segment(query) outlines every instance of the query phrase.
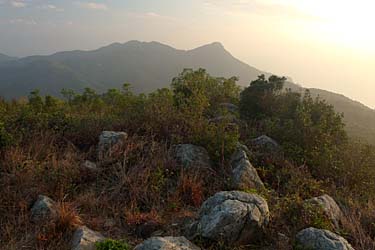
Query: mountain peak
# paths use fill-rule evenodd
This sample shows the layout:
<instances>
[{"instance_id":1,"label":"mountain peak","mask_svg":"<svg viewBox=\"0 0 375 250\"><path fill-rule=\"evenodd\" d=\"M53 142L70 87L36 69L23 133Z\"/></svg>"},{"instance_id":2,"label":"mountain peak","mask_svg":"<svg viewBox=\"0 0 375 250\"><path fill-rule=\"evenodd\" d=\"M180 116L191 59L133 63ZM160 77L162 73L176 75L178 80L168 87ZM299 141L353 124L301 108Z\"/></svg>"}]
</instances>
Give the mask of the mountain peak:
<instances>
[{"instance_id":1,"label":"mountain peak","mask_svg":"<svg viewBox=\"0 0 375 250\"><path fill-rule=\"evenodd\" d=\"M194 51L209 50L225 50L224 46L219 42L212 42L214 43L207 44L196 48L190 51Z\"/></svg>"}]
</instances>

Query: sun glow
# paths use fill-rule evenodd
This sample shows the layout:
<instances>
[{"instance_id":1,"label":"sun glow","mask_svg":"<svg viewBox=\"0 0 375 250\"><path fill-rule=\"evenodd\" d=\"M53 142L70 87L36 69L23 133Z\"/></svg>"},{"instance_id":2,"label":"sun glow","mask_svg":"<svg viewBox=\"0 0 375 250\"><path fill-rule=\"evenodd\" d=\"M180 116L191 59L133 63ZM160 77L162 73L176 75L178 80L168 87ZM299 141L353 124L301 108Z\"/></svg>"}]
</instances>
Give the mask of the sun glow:
<instances>
[{"instance_id":1,"label":"sun glow","mask_svg":"<svg viewBox=\"0 0 375 250\"><path fill-rule=\"evenodd\" d=\"M312 34L335 43L339 43L345 46L367 50L375 51L375 11L375 0L316 0L312 1L308 0L289 0L288 2L307 15L313 17L310 21L310 26L315 34Z\"/></svg>"},{"instance_id":2,"label":"sun glow","mask_svg":"<svg viewBox=\"0 0 375 250\"><path fill-rule=\"evenodd\" d=\"M375 53L375 0L286 0L264 0L270 3L291 7L302 13L308 18L299 23L299 27L310 39L312 35L316 39L351 48L353 48Z\"/></svg>"}]
</instances>

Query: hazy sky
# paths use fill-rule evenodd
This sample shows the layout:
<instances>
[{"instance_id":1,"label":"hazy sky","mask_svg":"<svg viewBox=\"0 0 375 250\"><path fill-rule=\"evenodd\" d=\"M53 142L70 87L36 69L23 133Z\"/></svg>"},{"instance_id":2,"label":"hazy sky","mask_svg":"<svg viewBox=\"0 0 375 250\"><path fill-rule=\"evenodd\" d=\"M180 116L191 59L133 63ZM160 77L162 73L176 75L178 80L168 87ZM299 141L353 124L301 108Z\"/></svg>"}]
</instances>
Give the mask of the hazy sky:
<instances>
[{"instance_id":1,"label":"hazy sky","mask_svg":"<svg viewBox=\"0 0 375 250\"><path fill-rule=\"evenodd\" d=\"M370 106L375 107L375 24L375 0L193 0L189 1L175 0L113 0L91 1L51 0L0 0L0 53L16 56L23 56L35 54L49 54L57 51L77 49L92 49L115 42L125 42L129 40L159 41L181 49L189 49L219 40L233 55L255 67L278 74L289 76L304 86L321 88L341 93L360 101Z\"/></svg>"}]
</instances>

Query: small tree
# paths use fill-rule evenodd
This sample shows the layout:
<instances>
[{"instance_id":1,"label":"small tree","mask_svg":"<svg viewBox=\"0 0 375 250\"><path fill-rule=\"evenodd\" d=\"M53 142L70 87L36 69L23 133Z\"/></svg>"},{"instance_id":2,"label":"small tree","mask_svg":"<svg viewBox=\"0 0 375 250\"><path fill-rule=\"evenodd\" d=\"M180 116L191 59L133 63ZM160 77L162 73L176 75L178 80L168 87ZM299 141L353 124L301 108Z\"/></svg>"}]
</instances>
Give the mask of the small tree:
<instances>
[{"instance_id":1,"label":"small tree","mask_svg":"<svg viewBox=\"0 0 375 250\"><path fill-rule=\"evenodd\" d=\"M266 117L272 116L274 114L274 110L277 106L276 98L281 92L285 83L286 77L270 76L267 81L265 75L260 75L257 80L251 82L250 86L243 91L240 96L240 110L241 118L246 120L259 119Z\"/></svg>"}]
</instances>

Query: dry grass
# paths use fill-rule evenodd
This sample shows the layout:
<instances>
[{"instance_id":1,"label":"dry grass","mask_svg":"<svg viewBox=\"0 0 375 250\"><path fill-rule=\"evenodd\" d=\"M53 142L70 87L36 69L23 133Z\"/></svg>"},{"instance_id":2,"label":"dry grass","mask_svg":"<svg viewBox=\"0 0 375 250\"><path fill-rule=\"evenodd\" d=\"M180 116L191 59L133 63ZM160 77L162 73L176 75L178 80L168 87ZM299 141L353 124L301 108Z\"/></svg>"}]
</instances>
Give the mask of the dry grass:
<instances>
[{"instance_id":1,"label":"dry grass","mask_svg":"<svg viewBox=\"0 0 375 250\"><path fill-rule=\"evenodd\" d=\"M343 226L346 235L349 240L352 244L355 249L375 249L375 216L374 212L375 210L375 206L374 202L370 202L366 204L359 204L351 203L344 211L346 219Z\"/></svg>"},{"instance_id":2,"label":"dry grass","mask_svg":"<svg viewBox=\"0 0 375 250\"><path fill-rule=\"evenodd\" d=\"M157 141L152 137L131 136L110 160L100 162L101 170L94 173L82 170L80 166L85 159L96 159L94 145L82 152L67 141L62 142L53 134L44 133L36 136L32 142L9 148L0 155L0 243L3 249L35 249L42 250L69 249L71 233L78 226L83 224L112 238L126 238L131 243L136 244L147 234L145 225L163 229L167 234L179 234L184 221L195 216L197 210L205 199L215 193L226 189L229 167L225 160L213 170L182 169L171 157L168 143ZM273 249L291 249L294 235L301 227L296 217L302 200L320 194L325 191L338 192L312 178L305 166L300 167L287 164L259 171L271 191L266 195L271 209L272 216L271 225L267 230L268 235L263 243L274 247ZM349 208L345 211L348 222L344 227L346 236L357 250L375 249L374 244L375 230L374 203L369 201L366 205L354 202L345 204ZM30 208L39 194L47 195L58 202L59 217L43 225L37 225L30 222ZM285 242L279 239L279 232L284 234L291 239ZM212 249L220 249L220 246L213 246ZM171 228L172 223L179 226Z\"/></svg>"}]
</instances>

